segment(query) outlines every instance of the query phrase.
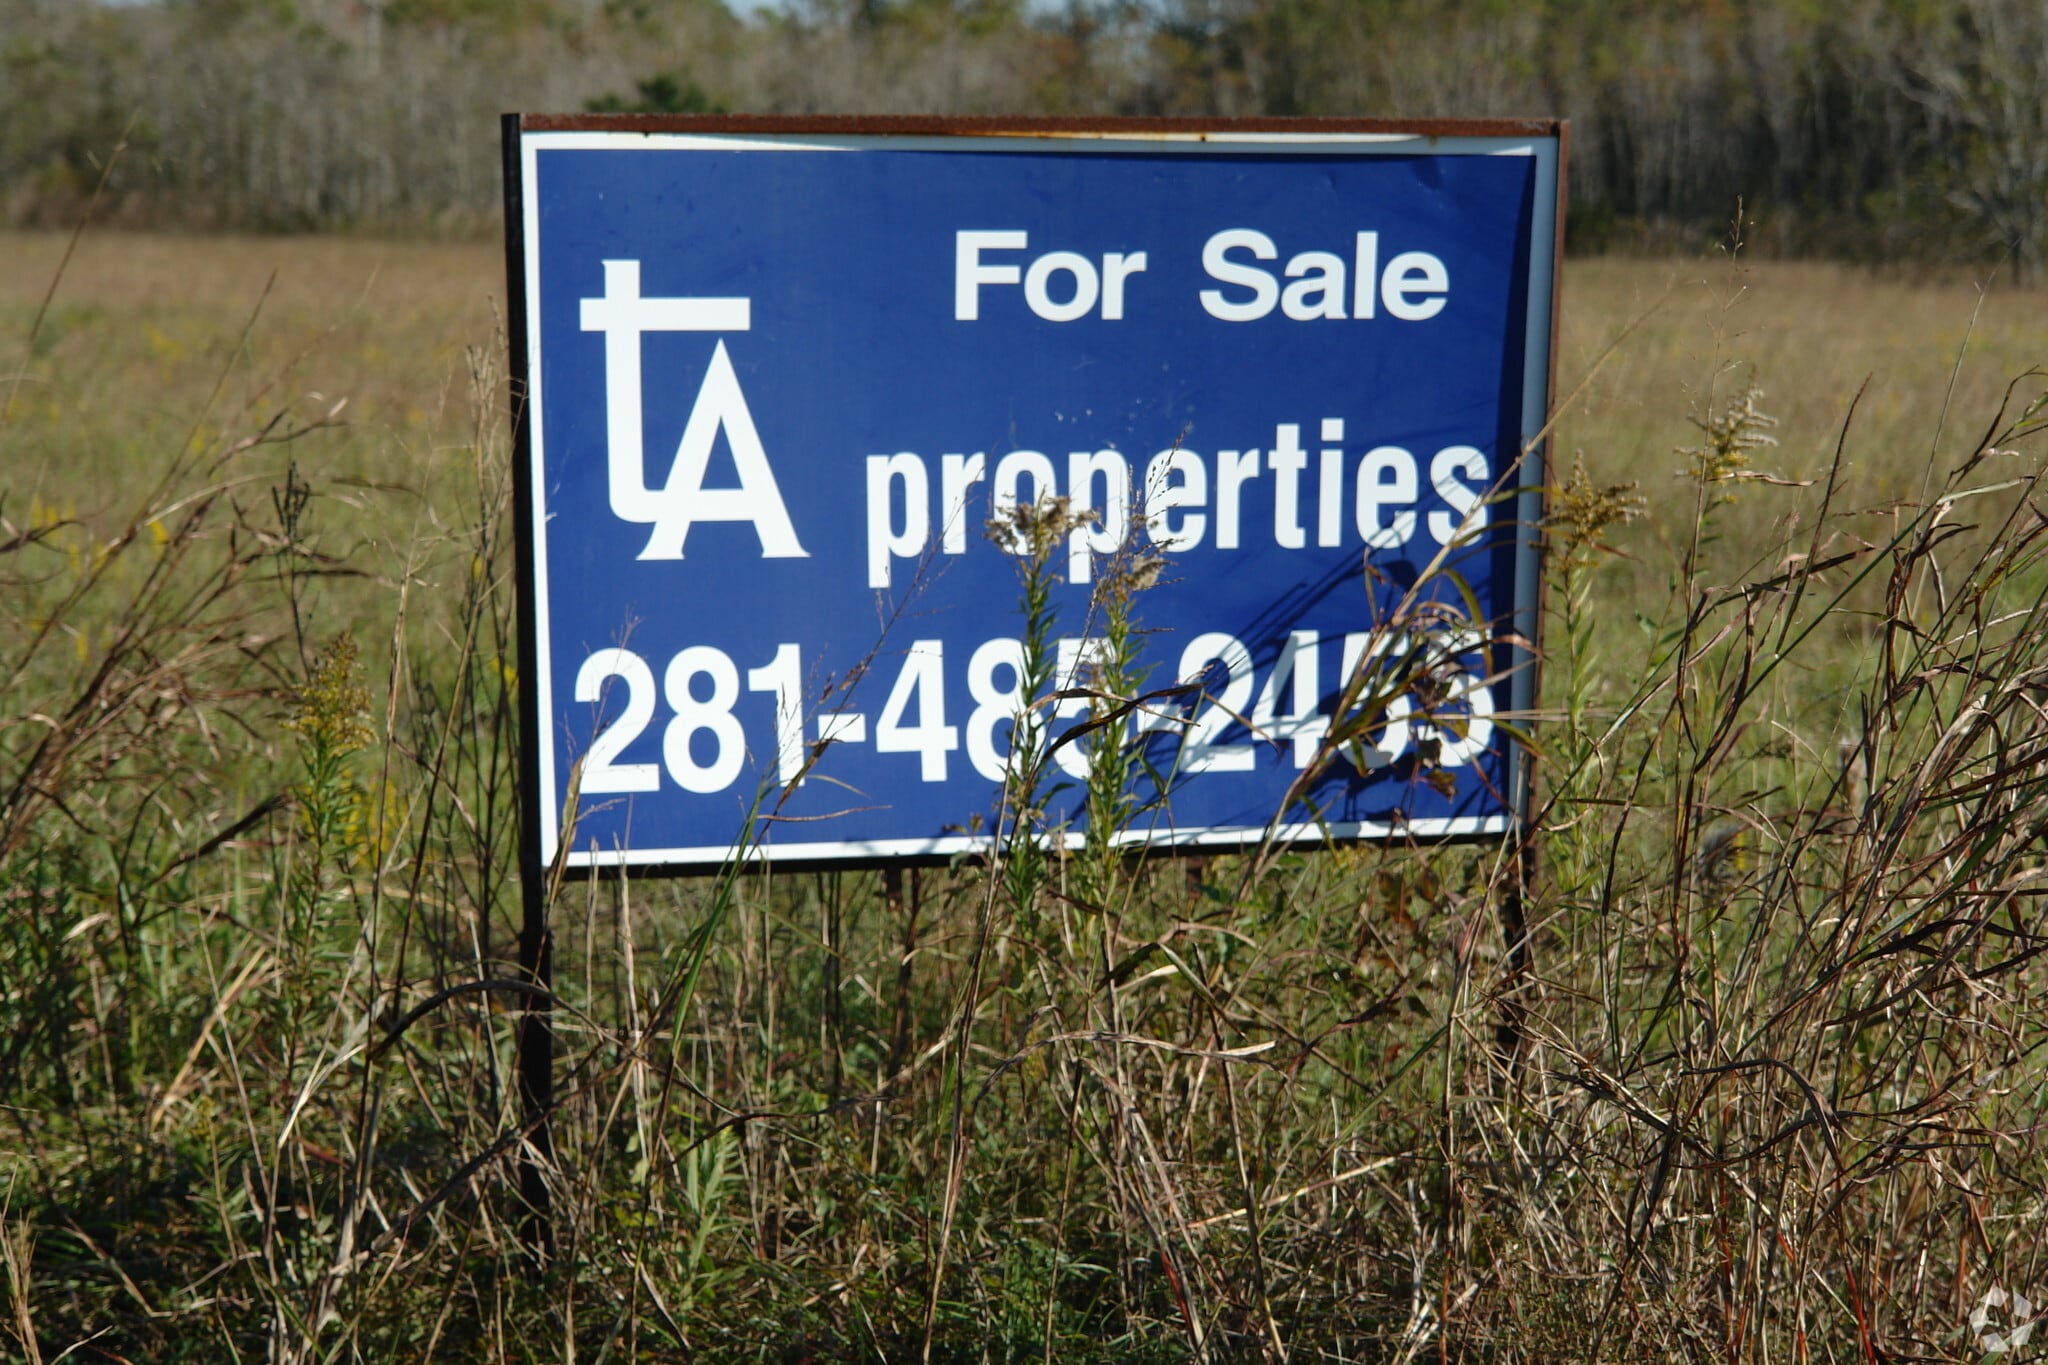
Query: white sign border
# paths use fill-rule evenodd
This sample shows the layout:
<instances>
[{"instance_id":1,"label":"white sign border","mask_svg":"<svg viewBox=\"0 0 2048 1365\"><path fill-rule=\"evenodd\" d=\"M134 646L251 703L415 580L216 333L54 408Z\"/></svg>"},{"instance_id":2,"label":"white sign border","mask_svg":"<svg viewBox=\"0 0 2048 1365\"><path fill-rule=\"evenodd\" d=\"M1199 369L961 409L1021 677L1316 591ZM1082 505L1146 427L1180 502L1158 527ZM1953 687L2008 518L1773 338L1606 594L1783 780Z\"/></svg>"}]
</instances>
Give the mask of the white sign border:
<instances>
[{"instance_id":1,"label":"white sign border","mask_svg":"<svg viewBox=\"0 0 2048 1365\"><path fill-rule=\"evenodd\" d=\"M1156 154L1163 144L1178 154L1402 154L1531 156L1537 161L1529 256L1522 436L1532 462L1524 464L1517 517L1527 525L1542 512L1539 436L1549 419L1558 216L1540 209L1559 204L1562 136L1450 135L1410 132L1080 129L1007 133L712 133L519 130L525 311L527 478L530 491L532 676L520 682L535 689L537 733L522 736L538 748L539 852L541 866L553 865L560 852L562 812L555 807L555 745L546 738L555 721L547 586L547 525L541 349L538 152L568 148L751 152L895 150L1060 154L1090 142L1092 154ZM988 851L993 835L900 840L840 840L776 847L771 824L750 844L657 849L569 850L562 864L573 869L721 865L733 859L811 862L946 858ZM1321 838L1364 841L1435 840L1504 835L1515 826L1510 815L1389 822L1351 822L1121 831L1115 841L1126 847L1229 848ZM1525 639L1535 640L1541 558L1533 534L1524 533L1517 553L1517 628ZM1509 805L1518 809L1528 765L1511 753ZM1511 688L1533 694L1533 666L1526 662L1511 670ZM1080 848L1086 835L1070 832L1065 846ZM1511 708L1527 713L1534 695Z\"/></svg>"}]
</instances>

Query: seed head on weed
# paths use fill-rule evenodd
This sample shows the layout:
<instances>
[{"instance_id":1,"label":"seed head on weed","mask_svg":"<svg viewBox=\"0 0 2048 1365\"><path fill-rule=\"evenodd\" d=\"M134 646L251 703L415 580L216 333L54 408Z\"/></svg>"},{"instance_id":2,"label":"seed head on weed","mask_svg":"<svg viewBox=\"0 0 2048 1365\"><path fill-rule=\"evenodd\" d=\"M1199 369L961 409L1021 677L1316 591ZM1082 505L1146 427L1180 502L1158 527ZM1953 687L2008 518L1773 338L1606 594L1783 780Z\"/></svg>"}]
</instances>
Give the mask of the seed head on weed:
<instances>
[{"instance_id":1,"label":"seed head on weed","mask_svg":"<svg viewBox=\"0 0 2048 1365\"><path fill-rule=\"evenodd\" d=\"M304 682L295 689L292 713L284 722L284 728L300 737L313 752L341 757L367 747L374 736L368 722L370 695L361 682L358 649L351 632L343 631L316 661Z\"/></svg>"},{"instance_id":2,"label":"seed head on weed","mask_svg":"<svg viewBox=\"0 0 2048 1365\"><path fill-rule=\"evenodd\" d=\"M1780 443L1770 432L1778 426L1778 419L1761 411L1762 388L1752 378L1722 410L1689 419L1705 438L1697 444L1677 451L1688 460L1687 474L1703 485L1724 484L1756 476L1750 469L1753 454L1758 450L1775 447ZM1723 492L1716 499L1722 502L1732 501L1732 494Z\"/></svg>"},{"instance_id":3,"label":"seed head on weed","mask_svg":"<svg viewBox=\"0 0 2048 1365\"><path fill-rule=\"evenodd\" d=\"M987 525L988 534L995 543L1020 559L1020 570L1027 570L1034 564L1052 564L1067 538L1073 531L1094 521L1097 514L1088 509L1075 510L1067 496L1052 496L1030 503L1018 502L997 508Z\"/></svg>"},{"instance_id":4,"label":"seed head on weed","mask_svg":"<svg viewBox=\"0 0 2048 1365\"><path fill-rule=\"evenodd\" d=\"M1582 454L1575 456L1570 478L1553 492L1550 504L1548 522L1560 567L1568 573L1592 567L1615 550L1605 542L1610 531L1645 516L1648 506L1635 480L1596 485L1588 475Z\"/></svg>"}]
</instances>

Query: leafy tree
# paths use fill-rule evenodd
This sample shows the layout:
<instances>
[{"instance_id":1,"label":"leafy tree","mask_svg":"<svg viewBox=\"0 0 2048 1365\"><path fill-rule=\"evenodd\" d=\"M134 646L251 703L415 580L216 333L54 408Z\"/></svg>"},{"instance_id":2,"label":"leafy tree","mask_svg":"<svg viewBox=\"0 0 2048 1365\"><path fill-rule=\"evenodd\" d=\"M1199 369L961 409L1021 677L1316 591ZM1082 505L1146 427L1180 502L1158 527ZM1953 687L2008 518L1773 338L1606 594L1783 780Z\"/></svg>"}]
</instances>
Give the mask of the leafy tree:
<instances>
[{"instance_id":1,"label":"leafy tree","mask_svg":"<svg viewBox=\"0 0 2048 1365\"><path fill-rule=\"evenodd\" d=\"M628 99L613 92L585 101L586 112L607 113L694 114L727 112L727 105L713 100L696 81L676 72L663 72L635 82L635 98Z\"/></svg>"}]
</instances>

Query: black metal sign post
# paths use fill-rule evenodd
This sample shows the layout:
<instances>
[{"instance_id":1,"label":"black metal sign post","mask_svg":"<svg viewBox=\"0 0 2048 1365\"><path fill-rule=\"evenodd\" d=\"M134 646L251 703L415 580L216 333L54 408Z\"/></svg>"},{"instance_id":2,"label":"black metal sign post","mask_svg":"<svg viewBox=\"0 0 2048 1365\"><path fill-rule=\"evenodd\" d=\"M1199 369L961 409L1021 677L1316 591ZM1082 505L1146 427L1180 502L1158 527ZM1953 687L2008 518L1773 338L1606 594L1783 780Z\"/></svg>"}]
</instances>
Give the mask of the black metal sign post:
<instances>
[{"instance_id":1,"label":"black metal sign post","mask_svg":"<svg viewBox=\"0 0 2048 1365\"><path fill-rule=\"evenodd\" d=\"M1522 585L1514 612L1516 639L1509 648L1509 671L1517 680L1517 700L1524 710L1524 724L1532 725L1539 700L1547 558L1547 486L1550 480L1549 437L1556 420L1556 375L1570 142L1568 121L1557 124L1556 196L1550 268L1551 290L1544 423L1523 453L1515 512L1523 530L1519 538L1517 576ZM1518 1084L1527 1047L1526 1017L1535 979L1534 949L1526 912L1540 865L1534 755L1525 753L1516 767L1511 798L1516 820L1505 844L1513 864L1499 910L1508 978L1500 998L1495 1040L1511 1083Z\"/></svg>"},{"instance_id":2,"label":"black metal sign post","mask_svg":"<svg viewBox=\"0 0 2048 1365\"><path fill-rule=\"evenodd\" d=\"M515 1031L515 1071L523 1131L517 1156L519 1194L527 1212L521 1234L536 1267L544 1265L554 1246L548 1173L553 1161L552 1122L553 1103L552 943L548 917L548 868L540 861L541 789L537 738L543 734L532 678L537 664L533 632L522 625L518 633L520 828L519 868L522 909L517 978L534 989L521 994ZM501 121L508 291L509 375L514 461L515 582L522 620L531 616L535 576L533 539L524 531L531 521L533 498L527 453L529 446L526 271L519 115L506 114Z\"/></svg>"}]
</instances>

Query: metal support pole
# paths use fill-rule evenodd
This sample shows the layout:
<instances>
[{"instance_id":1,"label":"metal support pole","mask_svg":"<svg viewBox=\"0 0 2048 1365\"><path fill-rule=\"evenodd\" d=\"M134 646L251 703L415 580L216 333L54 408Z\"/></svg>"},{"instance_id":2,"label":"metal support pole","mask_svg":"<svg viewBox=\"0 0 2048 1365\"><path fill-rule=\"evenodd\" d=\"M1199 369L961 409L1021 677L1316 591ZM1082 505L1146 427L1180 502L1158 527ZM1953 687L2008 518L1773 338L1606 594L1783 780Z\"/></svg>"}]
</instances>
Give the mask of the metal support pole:
<instances>
[{"instance_id":1,"label":"metal support pole","mask_svg":"<svg viewBox=\"0 0 2048 1365\"><path fill-rule=\"evenodd\" d=\"M522 996L515 1031L515 1067L524 1133L517 1160L519 1193L526 1210L520 1234L537 1272L555 1249L547 1174L554 1160L551 1125L553 1103L552 944L548 922L550 870L541 855L539 749L546 740L532 683L538 667L532 604L535 579L532 536L531 435L526 401L529 385L526 357L527 317L521 115L507 114L501 124L511 365L509 379L513 442L513 512L517 587L521 600L518 652L520 743L518 763L521 795L519 864L523 910L519 947L520 979L537 989Z\"/></svg>"},{"instance_id":2,"label":"metal support pole","mask_svg":"<svg viewBox=\"0 0 2048 1365\"><path fill-rule=\"evenodd\" d=\"M1496 1048L1511 1078L1519 1081L1526 1042L1527 996L1532 986L1533 954L1527 923L1527 899L1533 887L1536 868L1536 849L1534 829L1525 820L1515 837L1509 882L1499 906L1508 978L1499 998L1499 1014L1495 1029Z\"/></svg>"},{"instance_id":3,"label":"metal support pole","mask_svg":"<svg viewBox=\"0 0 2048 1365\"><path fill-rule=\"evenodd\" d=\"M522 878L524 922L520 939L520 977L538 989L523 996L515 1037L515 1062L525 1135L518 1162L520 1198L527 1209L521 1236L537 1269L550 1259L555 1249L547 1171L553 1165L552 1112L554 1103L552 1001L552 933L547 923L546 874L535 869Z\"/></svg>"}]
</instances>

